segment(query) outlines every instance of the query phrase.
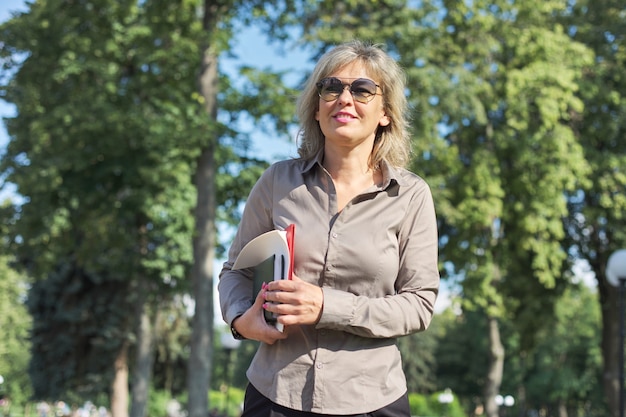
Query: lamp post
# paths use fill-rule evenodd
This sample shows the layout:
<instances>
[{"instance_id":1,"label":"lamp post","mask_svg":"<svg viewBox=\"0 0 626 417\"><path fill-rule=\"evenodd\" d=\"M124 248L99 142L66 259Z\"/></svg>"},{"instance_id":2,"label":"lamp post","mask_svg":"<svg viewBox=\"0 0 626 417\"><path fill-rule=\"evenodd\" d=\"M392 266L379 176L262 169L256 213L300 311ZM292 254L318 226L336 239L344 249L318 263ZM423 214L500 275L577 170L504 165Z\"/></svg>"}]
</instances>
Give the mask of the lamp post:
<instances>
[{"instance_id":1,"label":"lamp post","mask_svg":"<svg viewBox=\"0 0 626 417\"><path fill-rule=\"evenodd\" d=\"M232 353L239 347L241 341L235 339L230 332L222 334L220 339L222 347L226 350L227 356L227 360L225 364L225 387L224 410L224 414L227 415L228 413L229 397L231 374Z\"/></svg>"},{"instance_id":2,"label":"lamp post","mask_svg":"<svg viewBox=\"0 0 626 417\"><path fill-rule=\"evenodd\" d=\"M619 332L620 336L618 340L619 362L619 416L624 417L624 339L625 335L624 324L624 291L626 284L626 249L621 249L611 254L608 260L606 270L606 276L609 283L614 286L619 288Z\"/></svg>"}]
</instances>

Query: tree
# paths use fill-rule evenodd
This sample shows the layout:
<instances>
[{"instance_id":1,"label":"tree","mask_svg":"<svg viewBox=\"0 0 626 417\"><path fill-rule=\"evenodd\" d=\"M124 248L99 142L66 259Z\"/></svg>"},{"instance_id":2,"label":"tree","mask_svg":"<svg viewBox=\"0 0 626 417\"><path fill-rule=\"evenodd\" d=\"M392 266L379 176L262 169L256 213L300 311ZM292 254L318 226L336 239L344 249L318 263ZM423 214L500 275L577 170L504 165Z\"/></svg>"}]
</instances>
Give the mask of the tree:
<instances>
[{"instance_id":1,"label":"tree","mask_svg":"<svg viewBox=\"0 0 626 417\"><path fill-rule=\"evenodd\" d=\"M48 360L68 351L82 353L71 357L93 357L98 366L63 362L72 375L54 386L38 385L37 396L59 395L80 387L98 391L109 380L102 367L117 371L112 399L114 415L126 415L128 365L137 365L133 379L133 415L144 414L154 343L150 323L157 322L156 308L187 289L185 281L191 262L191 234L194 240L197 313L190 373L200 372L199 379L190 375L192 413L206 413L206 383L210 376L209 362L212 319L211 261L216 245L215 220L230 217L264 165L245 154L247 138L217 119L218 83L223 85L224 117L235 119L239 113L259 109L290 105L284 89L262 89L265 83L275 84L276 77L264 76L254 80L259 98L233 93L228 81L217 77L217 56L228 47L234 3L206 3L205 22L197 18L197 2L115 2L104 0L82 4L43 0L32 4L29 11L2 25L4 66L16 74L3 88L4 98L16 105L19 115L7 123L11 139L0 168L27 201L19 208L11 234L20 262L36 281L31 294L31 309L38 318L35 350L57 341L61 347ZM110 350L100 351L92 327L81 324L105 321ZM93 311L83 302L97 296L114 299L115 303ZM63 336L48 330L47 321L63 328L69 324L74 331L70 340L57 340ZM210 70L208 78L202 78L200 94L194 74L201 67ZM76 339L92 345L94 356L85 355L84 347L71 345ZM275 118L285 127L289 111L281 110ZM192 205L196 204L196 234L193 233ZM95 368L102 377L96 385L91 377ZM49 376L37 366L30 368L41 377ZM61 301L52 306L47 301L50 294ZM127 356L135 350L139 355L135 362ZM14 61L17 56L27 56L23 63ZM45 360L44 348L38 360Z\"/></svg>"},{"instance_id":2,"label":"tree","mask_svg":"<svg viewBox=\"0 0 626 417\"><path fill-rule=\"evenodd\" d=\"M155 338L155 360L153 374L152 386L166 392L171 396L183 394L186 388L185 381L186 374L184 370L188 356L188 348L190 339L191 325L188 314L188 307L185 302L185 296L177 296L172 301L163 305L158 308L157 320L154 326Z\"/></svg>"},{"instance_id":3,"label":"tree","mask_svg":"<svg viewBox=\"0 0 626 417\"><path fill-rule=\"evenodd\" d=\"M41 1L33 4L30 10L3 25L3 56L14 57L29 51L24 63L4 62L17 70L5 89L5 98L16 105L19 115L6 123L11 139L2 162L2 170L26 200L20 208L11 234L19 262L35 280L28 304L36 317L32 371L37 398L66 394L87 395L76 387L99 393L106 386L113 386L112 407L115 415L126 415L127 381L108 377L116 369L118 377L127 378L128 352L136 323L127 312L140 302L137 295L167 295L176 285L181 290L190 260L189 237L191 193L189 157L172 144L172 138L186 139L182 133L192 121L174 99L191 96L172 79L161 80L161 74L177 72L167 66L178 63L177 71L184 72L188 63L175 54L166 62L163 49L156 49L140 9L132 2L92 2L83 6ZM60 376L55 385L49 382Z\"/></svg>"},{"instance_id":4,"label":"tree","mask_svg":"<svg viewBox=\"0 0 626 417\"><path fill-rule=\"evenodd\" d=\"M572 38L585 44L594 51L596 59L585 68L585 77L581 84L581 96L585 104L585 111L575 115L575 127L586 158L591 167L590 182L573 192L569 199L570 214L567 219L570 250L573 256L586 260L598 283L598 297L602 310L602 318L603 386L612 417L617 417L619 413L619 380L618 291L607 282L605 271L607 261L612 252L626 246L626 191L626 179L623 168L626 164L626 142L623 137L626 126L626 54L624 45L626 30L622 2L610 0L601 2L573 1L571 12L560 17Z\"/></svg>"},{"instance_id":5,"label":"tree","mask_svg":"<svg viewBox=\"0 0 626 417\"><path fill-rule=\"evenodd\" d=\"M189 399L188 410L190 417L205 417L208 408L207 397L211 376L211 361L213 346L213 272L212 268L215 250L216 208L218 162L215 157L225 138L219 129L213 131L213 135L199 147L200 153L196 160L194 181L197 197L195 213L194 258L192 277L194 287L195 307L190 358L188 365L188 381ZM205 34L199 42L199 50L201 54L200 70L198 74L198 84L199 96L210 121L216 125L219 107L218 66L219 55L225 48L221 26L230 27L231 21L240 9L250 10L250 16L259 15L267 22L271 31L279 31L282 26L281 17L288 14L282 12L281 7L288 12L292 7L292 2L243 2L227 0L204 0L203 7L202 28ZM285 129L289 123L293 121L293 103L285 102L285 97L280 95L280 83L275 83L277 77L262 77L256 79L256 89L252 99L248 98L244 101L245 107L254 118L267 117L275 121L277 127ZM270 109L274 112L266 115L261 111ZM270 88L262 89L263 85L269 81Z\"/></svg>"},{"instance_id":6,"label":"tree","mask_svg":"<svg viewBox=\"0 0 626 417\"><path fill-rule=\"evenodd\" d=\"M4 253L0 257L0 326L2 333L0 340L0 374L4 378L0 386L0 398L6 398L11 401L12 406L24 405L31 395L30 382L23 370L27 368L30 356L28 335L31 324L31 318L24 303L28 282L26 278L11 267L11 258Z\"/></svg>"},{"instance_id":7,"label":"tree","mask_svg":"<svg viewBox=\"0 0 626 417\"><path fill-rule=\"evenodd\" d=\"M414 393L421 393L425 394L434 392L436 388L436 383L435 372L437 361L435 355L436 344L437 342L435 331L430 331L411 335L399 339L397 343L402 356L402 363L407 382L408 391Z\"/></svg>"},{"instance_id":8,"label":"tree","mask_svg":"<svg viewBox=\"0 0 626 417\"><path fill-rule=\"evenodd\" d=\"M564 6L559 2L442 2L421 2L419 9L399 0L379 3L355 2L338 4L323 1L319 20L311 20L310 39L320 39L324 45L349 37L377 40L381 39L407 70L409 81L409 97L414 109L415 157L414 170L425 177L432 186L441 224L442 260L450 275L461 279L465 308L482 310L490 320L485 334L490 339L491 358L484 388L487 416L497 415L495 397L501 385L505 356L499 322L514 317L523 337L521 342L527 349L532 346L534 329L550 310L552 301L566 285L567 255L561 246L564 236L562 220L567 213L564 196L583 182L588 170L572 124L571 114L582 111L582 102L576 95L583 68L591 59L591 53L582 45L571 40L562 27L554 24L552 16ZM331 29L340 22L341 31Z\"/></svg>"},{"instance_id":9,"label":"tree","mask_svg":"<svg viewBox=\"0 0 626 417\"><path fill-rule=\"evenodd\" d=\"M607 414L602 399L601 387L597 383L601 377L601 351L597 342L601 332L600 306L594 300L596 296L595 291L581 284L569 286L555 302L555 313L552 325L539 327L535 335L535 346L531 349L522 348L515 321L501 321L504 348L507 353L504 366L503 383L500 389L501 395L513 395L515 399L515 415L539 414L564 416L571 415L603 416ZM440 389L449 388L458 396L468 414L474 413L482 404L482 388L488 363L489 342L484 336L489 321L483 311L466 311L454 313L452 309L448 309L436 316L437 348L436 352L437 364L436 380Z\"/></svg>"},{"instance_id":10,"label":"tree","mask_svg":"<svg viewBox=\"0 0 626 417\"><path fill-rule=\"evenodd\" d=\"M471 6L449 4L441 25L445 30L437 40L438 47L424 59L423 73L441 73L441 83L423 95L435 103L428 108L440 113L437 122L444 133L445 142L422 147L429 157L426 165L437 163L448 172L442 185L442 234L445 240L444 259L453 265L452 274L461 276L465 308L483 310L488 319L487 333L491 352L484 393L487 416L497 416L495 397L500 390L506 357L500 329L501 320L513 319L520 334L523 350L532 348L535 330L549 322L552 301L565 286L566 255L561 245L564 236L562 220L566 213L563 194L577 186L577 179L585 177L586 168L582 153L570 125L570 113L583 107L575 95L583 64L591 56L582 46L570 41L561 29L550 24L552 5L537 9L536 4L472 2Z\"/></svg>"},{"instance_id":11,"label":"tree","mask_svg":"<svg viewBox=\"0 0 626 417\"><path fill-rule=\"evenodd\" d=\"M440 390L448 388L458 396L468 414L483 402L482 395L482 388L485 382L485 371L488 365L489 340L484 337L487 330L486 316L479 311L469 311L456 315L452 309L448 309L435 318L438 324L437 347L435 353L437 360L436 376L437 386Z\"/></svg>"},{"instance_id":12,"label":"tree","mask_svg":"<svg viewBox=\"0 0 626 417\"><path fill-rule=\"evenodd\" d=\"M26 294L29 282L27 277L13 269L14 257L10 255L8 233L13 215L13 209L9 201L0 202L0 328L3 332L0 342L0 375L4 378L0 386L0 398L4 398L10 401L9 407L0 410L3 414L9 414L11 406L21 406L29 399L32 392L28 378L24 371L27 367L30 356L30 342L28 338L32 321L25 304Z\"/></svg>"},{"instance_id":13,"label":"tree","mask_svg":"<svg viewBox=\"0 0 626 417\"><path fill-rule=\"evenodd\" d=\"M528 360L525 380L527 409L542 410L550 415L566 416L571 415L602 416L607 414L602 399L602 391L597 382L602 379L602 352L596 341L600 339L601 327L601 317L600 306L595 300L597 295L587 287L581 286L568 288L556 304L556 325L551 329L543 328L537 333L538 343Z\"/></svg>"}]
</instances>

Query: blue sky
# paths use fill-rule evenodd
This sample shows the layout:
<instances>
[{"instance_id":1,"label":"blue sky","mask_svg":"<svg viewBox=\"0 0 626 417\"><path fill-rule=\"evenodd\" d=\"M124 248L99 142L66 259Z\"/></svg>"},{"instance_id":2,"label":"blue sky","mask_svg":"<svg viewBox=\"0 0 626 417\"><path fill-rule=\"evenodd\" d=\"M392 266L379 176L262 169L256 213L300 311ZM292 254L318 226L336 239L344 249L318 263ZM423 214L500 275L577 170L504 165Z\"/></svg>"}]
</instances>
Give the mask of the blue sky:
<instances>
[{"instance_id":1,"label":"blue sky","mask_svg":"<svg viewBox=\"0 0 626 417\"><path fill-rule=\"evenodd\" d=\"M237 59L223 59L221 63L222 67L228 74L238 66L243 64L263 68L269 67L275 70L288 70L293 76L287 80L295 80L302 76L302 71L312 67L307 50L289 50L284 54L278 53L278 47L270 43L265 36L253 27L248 27L239 33L235 41L235 52ZM268 159L277 159L296 155L296 143L288 143L283 139L272 138L257 134L253 135L255 152ZM0 22L4 22L11 17L11 12L26 10L25 0L0 0ZM591 286L595 286L595 279L586 271L586 267L582 265L577 265L580 269L574 272ZM14 115L14 109L5 102L0 99L0 118ZM3 122L0 122L0 154L8 140L7 134ZM438 309L445 307L448 303L446 288L442 288L443 295L438 302ZM10 196L12 189L7 190L0 190L0 202L5 197ZM251 124L248 129L254 130ZM216 312L217 319L220 312Z\"/></svg>"},{"instance_id":2,"label":"blue sky","mask_svg":"<svg viewBox=\"0 0 626 417\"><path fill-rule=\"evenodd\" d=\"M3 22L7 20L11 17L11 12L18 11L22 11L26 9L24 0L3 0L0 4L0 22ZM0 118L1 119L7 116L11 116L15 113L14 108L2 100L0 100ZM8 138L5 127L4 122L0 119L0 155L8 142ZM2 183L0 181L0 203L6 198L10 198L14 191L13 187L2 187Z\"/></svg>"},{"instance_id":3,"label":"blue sky","mask_svg":"<svg viewBox=\"0 0 626 417\"><path fill-rule=\"evenodd\" d=\"M225 72L233 75L237 66L246 65L283 71L289 71L288 83L300 79L303 70L313 66L309 61L309 56L305 50L289 50L283 54L278 52L278 47L270 43L265 36L252 26L240 31L234 43L236 59L222 59L220 63ZM252 153L271 160L281 159L286 157L295 156L297 152L295 142L289 143L283 139L269 137L259 134L252 135L254 141ZM12 12L28 10L24 0L0 0L0 23L12 17ZM15 109L4 101L0 100L0 118L15 115ZM8 138L4 123L0 121L0 155L8 142ZM0 202L6 198L15 198L15 190L11 187L3 188L0 182ZM217 298L217 292L215 289L215 314L216 322L221 323L221 315ZM214 267L215 273L220 272L222 260L216 260ZM249 122L245 129L254 132L254 127Z\"/></svg>"},{"instance_id":4,"label":"blue sky","mask_svg":"<svg viewBox=\"0 0 626 417\"><path fill-rule=\"evenodd\" d=\"M269 67L275 70L288 70L293 76L287 80L300 78L302 71L313 65L309 61L309 56L305 50L290 50L283 54L278 52L278 46L271 44L263 34L253 27L248 27L240 32L235 40L235 53L238 59L222 59L221 66L228 73L233 73L236 67L243 64L263 68ZM254 151L266 158L273 159L289 156L293 156L297 153L295 143L288 143L282 139L270 138L258 134L253 136L254 142ZM0 0L0 23L10 19L12 12L27 11L26 0ZM14 115L15 109L0 99L0 118ZM3 121L0 125L0 153L8 141L8 138ZM253 131L253 125L248 125L247 129ZM0 201L3 194L0 190Z\"/></svg>"},{"instance_id":5,"label":"blue sky","mask_svg":"<svg viewBox=\"0 0 626 417\"><path fill-rule=\"evenodd\" d=\"M302 49L291 49L279 54L279 47L270 43L268 39L254 27L248 27L239 33L234 43L234 52L238 59L222 59L221 64L224 71L232 74L237 66L244 64L261 68L270 68L276 70L289 71L288 83L294 82L302 77L304 71L313 67L308 51ZM253 136L254 146L254 152L263 157L272 160L295 156L297 152L295 141L289 143L283 139L268 137L257 133ZM10 18L13 11L26 11L25 0L0 0L0 23ZM436 304L439 311L449 305L448 292L447 288L442 288L442 295ZM14 115L14 109L5 102L0 99L0 117L10 116ZM3 121L0 125L0 154L8 139ZM0 191L0 201L5 197L11 197L12 189ZM215 300L216 309L215 313L216 321L220 323L219 303ZM220 271L222 261L216 261L215 268L216 273ZM251 124L248 129L253 130L254 128Z\"/></svg>"},{"instance_id":6,"label":"blue sky","mask_svg":"<svg viewBox=\"0 0 626 417\"><path fill-rule=\"evenodd\" d=\"M24 0L3 0L0 5L0 22L3 22L7 20L11 17L11 12L16 11L22 11L26 9L25 5ZM2 100L0 100L0 117L8 116L13 115L14 111L12 107ZM6 145L8 139L3 122L0 127L0 149Z\"/></svg>"}]
</instances>

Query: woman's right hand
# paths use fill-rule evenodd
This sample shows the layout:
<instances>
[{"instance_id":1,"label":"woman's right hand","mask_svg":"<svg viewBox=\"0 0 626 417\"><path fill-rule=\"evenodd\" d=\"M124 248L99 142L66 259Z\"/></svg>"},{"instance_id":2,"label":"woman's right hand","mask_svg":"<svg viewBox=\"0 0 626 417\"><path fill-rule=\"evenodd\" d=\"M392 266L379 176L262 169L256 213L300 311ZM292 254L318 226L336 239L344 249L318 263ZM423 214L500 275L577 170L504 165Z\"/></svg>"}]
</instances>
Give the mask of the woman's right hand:
<instances>
[{"instance_id":1,"label":"woman's right hand","mask_svg":"<svg viewBox=\"0 0 626 417\"><path fill-rule=\"evenodd\" d=\"M273 325L269 324L265 321L263 305L265 302L266 285L263 285L262 290L258 293L254 303L245 313L234 320L231 324L237 332L247 339L255 340L272 345L278 340L287 338L286 329L283 333L276 329Z\"/></svg>"}]
</instances>

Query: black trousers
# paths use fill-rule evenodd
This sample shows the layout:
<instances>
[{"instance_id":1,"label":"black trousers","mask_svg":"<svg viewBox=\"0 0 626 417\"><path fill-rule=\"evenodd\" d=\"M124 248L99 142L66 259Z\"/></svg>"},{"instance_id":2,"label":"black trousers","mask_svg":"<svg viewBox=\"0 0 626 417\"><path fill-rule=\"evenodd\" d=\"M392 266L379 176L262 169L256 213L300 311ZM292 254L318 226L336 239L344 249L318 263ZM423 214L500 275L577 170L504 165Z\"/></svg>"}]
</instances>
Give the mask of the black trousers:
<instances>
[{"instance_id":1,"label":"black trousers","mask_svg":"<svg viewBox=\"0 0 626 417\"><path fill-rule=\"evenodd\" d=\"M245 395L244 402L244 409L241 417L331 417L331 415L300 411L291 409L274 403L261 394L252 384L248 384ZM342 415L342 417L411 417L409 405L408 396L406 392L402 397L390 404L378 410L369 413L346 415Z\"/></svg>"}]
</instances>

